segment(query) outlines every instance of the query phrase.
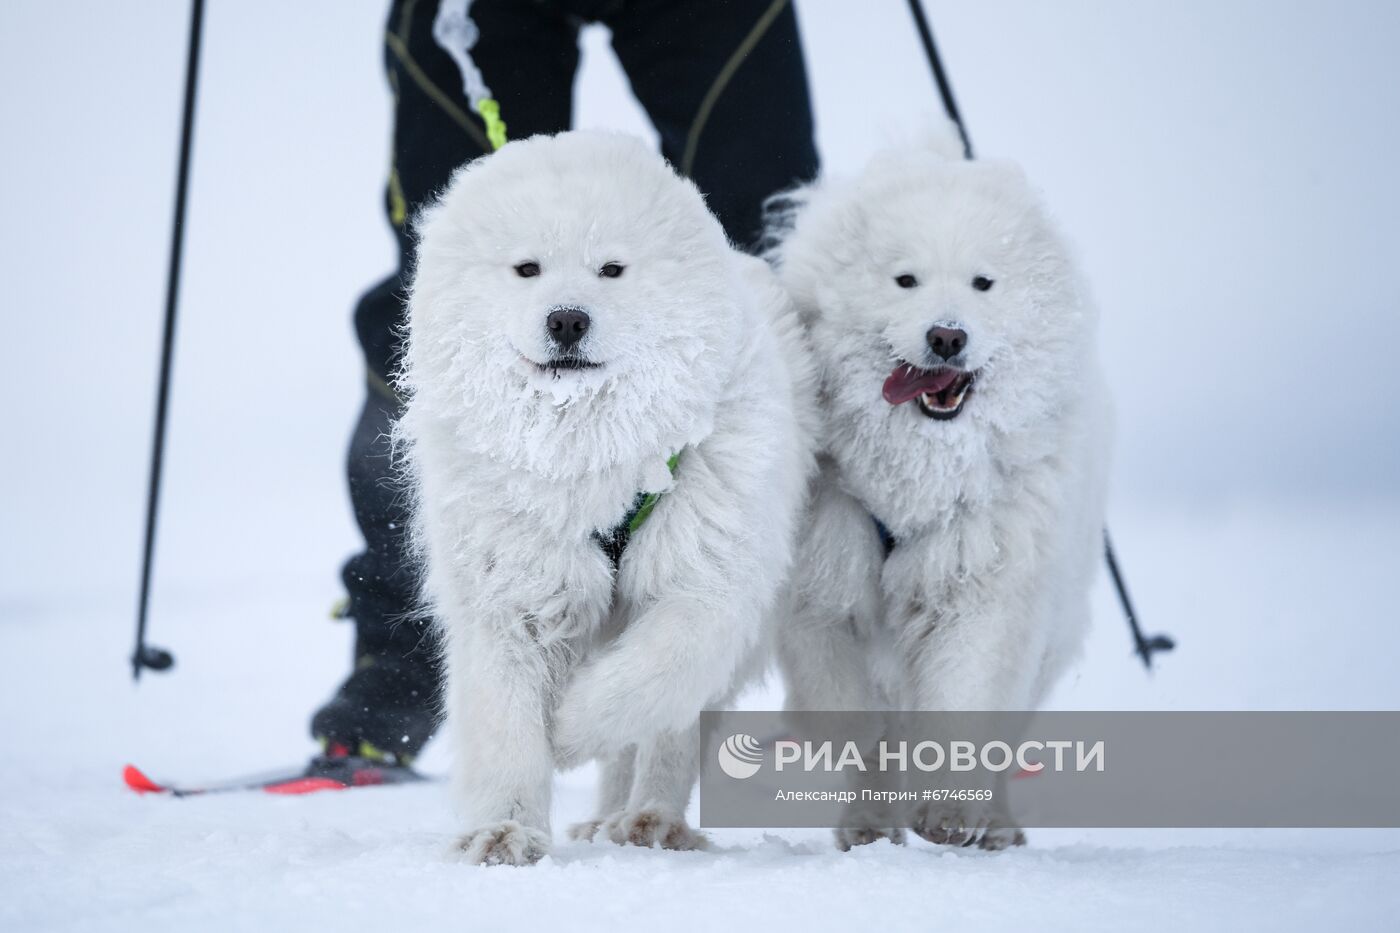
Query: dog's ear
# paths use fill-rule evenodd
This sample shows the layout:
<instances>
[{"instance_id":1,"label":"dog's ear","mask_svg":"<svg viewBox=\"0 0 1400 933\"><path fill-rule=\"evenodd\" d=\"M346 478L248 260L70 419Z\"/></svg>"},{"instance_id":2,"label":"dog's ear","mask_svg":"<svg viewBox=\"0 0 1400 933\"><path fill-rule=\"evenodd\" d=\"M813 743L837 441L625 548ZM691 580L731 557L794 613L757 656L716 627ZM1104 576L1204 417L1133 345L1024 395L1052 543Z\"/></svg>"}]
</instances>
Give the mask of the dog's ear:
<instances>
[{"instance_id":1,"label":"dog's ear","mask_svg":"<svg viewBox=\"0 0 1400 933\"><path fill-rule=\"evenodd\" d=\"M760 245L759 255L775 270L781 269L787 257L787 248L795 235L799 220L820 197L822 190L819 181L781 191L767 198L763 205L764 232ZM796 289L797 283L789 279L789 288L786 292L786 301L790 311L803 328L810 328L817 315L817 304L811 295Z\"/></svg>"},{"instance_id":2,"label":"dog's ear","mask_svg":"<svg viewBox=\"0 0 1400 933\"><path fill-rule=\"evenodd\" d=\"M1021 207L1023 233L1040 235L1059 241L1058 235L1051 232L1052 223L1050 213L1040 193L1035 187L1019 163L1005 158L978 159L968 165L967 176L969 183L992 199L1006 205L1017 205Z\"/></svg>"},{"instance_id":3,"label":"dog's ear","mask_svg":"<svg viewBox=\"0 0 1400 933\"><path fill-rule=\"evenodd\" d=\"M918 141L919 147L937 156L953 161L962 161L965 157L964 146L956 125L949 119L940 119L931 123L921 134Z\"/></svg>"},{"instance_id":4,"label":"dog's ear","mask_svg":"<svg viewBox=\"0 0 1400 933\"><path fill-rule=\"evenodd\" d=\"M781 266L783 258L783 247L796 228L798 217L809 203L816 183L796 186L776 192L764 199L761 212L762 232L759 244L758 255L769 262L773 267Z\"/></svg>"},{"instance_id":5,"label":"dog's ear","mask_svg":"<svg viewBox=\"0 0 1400 933\"><path fill-rule=\"evenodd\" d=\"M974 164L978 174L986 183L998 186L1005 190L1025 194L1033 191L1033 187L1022 166L1013 160L1002 158L978 159Z\"/></svg>"},{"instance_id":6,"label":"dog's ear","mask_svg":"<svg viewBox=\"0 0 1400 933\"><path fill-rule=\"evenodd\" d=\"M856 182L821 180L773 195L765 204L765 237L760 255L777 270L798 319L804 328L810 328L821 315L822 293L829 289L829 280L843 269L859 264L861 247L866 239L866 220Z\"/></svg>"}]
</instances>

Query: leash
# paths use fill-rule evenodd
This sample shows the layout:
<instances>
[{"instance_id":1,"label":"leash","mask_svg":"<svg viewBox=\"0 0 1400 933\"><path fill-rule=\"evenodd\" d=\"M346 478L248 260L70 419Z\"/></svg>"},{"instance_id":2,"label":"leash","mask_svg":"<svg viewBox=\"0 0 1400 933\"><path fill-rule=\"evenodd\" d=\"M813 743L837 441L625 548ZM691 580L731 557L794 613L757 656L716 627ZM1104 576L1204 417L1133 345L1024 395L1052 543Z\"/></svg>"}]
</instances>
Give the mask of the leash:
<instances>
[{"instance_id":1,"label":"leash","mask_svg":"<svg viewBox=\"0 0 1400 933\"><path fill-rule=\"evenodd\" d=\"M965 159L974 159L973 148L922 4L921 0L908 0L909 9L914 20L946 114L956 127L963 144ZM1167 634L1144 635L1134 608L1106 526L1104 532L1104 554L1106 563L1134 642L1135 651L1149 672L1152 668L1152 659L1155 652L1171 652L1175 647L1175 640ZM893 546L893 539L876 518L887 553Z\"/></svg>"},{"instance_id":2,"label":"leash","mask_svg":"<svg viewBox=\"0 0 1400 933\"><path fill-rule=\"evenodd\" d=\"M470 10L473 0L441 0L433 26L433 36L438 45L454 60L463 78L463 91L472 109L480 115L485 123L487 138L493 149L500 149L507 141L506 126L500 116L500 107L470 54L480 36L479 28L470 17Z\"/></svg>"}]
</instances>

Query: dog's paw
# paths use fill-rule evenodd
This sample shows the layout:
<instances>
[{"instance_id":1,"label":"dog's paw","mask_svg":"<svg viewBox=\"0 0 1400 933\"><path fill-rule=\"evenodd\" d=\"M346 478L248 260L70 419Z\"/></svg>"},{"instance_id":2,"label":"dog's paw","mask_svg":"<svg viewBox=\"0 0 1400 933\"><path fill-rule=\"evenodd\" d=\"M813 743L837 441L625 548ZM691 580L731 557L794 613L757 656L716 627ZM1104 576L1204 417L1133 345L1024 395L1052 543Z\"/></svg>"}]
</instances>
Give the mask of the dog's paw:
<instances>
[{"instance_id":1,"label":"dog's paw","mask_svg":"<svg viewBox=\"0 0 1400 933\"><path fill-rule=\"evenodd\" d=\"M917 835L931 843L960 847L976 846L993 851L1025 843L1024 833L985 804L948 801L923 808L912 828Z\"/></svg>"},{"instance_id":2,"label":"dog's paw","mask_svg":"<svg viewBox=\"0 0 1400 933\"><path fill-rule=\"evenodd\" d=\"M593 842L598 832L606 822L602 819L594 819L573 824L567 830L569 838L575 841L586 842Z\"/></svg>"},{"instance_id":3,"label":"dog's paw","mask_svg":"<svg viewBox=\"0 0 1400 933\"><path fill-rule=\"evenodd\" d=\"M1007 848L1026 845L1027 840L1024 831L1017 827L1006 825L993 821L978 841L978 846L984 850L991 851L999 851Z\"/></svg>"},{"instance_id":4,"label":"dog's paw","mask_svg":"<svg viewBox=\"0 0 1400 933\"><path fill-rule=\"evenodd\" d=\"M705 836L689 827L683 816L672 815L656 809L643 809L635 811L623 811L609 818L604 825L608 836L614 843L652 848L657 847L670 850L689 851L708 848L708 841Z\"/></svg>"},{"instance_id":5,"label":"dog's paw","mask_svg":"<svg viewBox=\"0 0 1400 933\"><path fill-rule=\"evenodd\" d=\"M868 845L882 839L888 839L893 845L904 845L906 840L905 831L901 828L862 828L858 829L835 829L835 843L838 849L843 852L849 851L856 846Z\"/></svg>"},{"instance_id":6,"label":"dog's paw","mask_svg":"<svg viewBox=\"0 0 1400 933\"><path fill-rule=\"evenodd\" d=\"M506 865L521 866L533 864L549 852L550 838L540 830L526 827L514 820L507 820L471 831L460 840L459 847L470 863L481 865Z\"/></svg>"}]
</instances>

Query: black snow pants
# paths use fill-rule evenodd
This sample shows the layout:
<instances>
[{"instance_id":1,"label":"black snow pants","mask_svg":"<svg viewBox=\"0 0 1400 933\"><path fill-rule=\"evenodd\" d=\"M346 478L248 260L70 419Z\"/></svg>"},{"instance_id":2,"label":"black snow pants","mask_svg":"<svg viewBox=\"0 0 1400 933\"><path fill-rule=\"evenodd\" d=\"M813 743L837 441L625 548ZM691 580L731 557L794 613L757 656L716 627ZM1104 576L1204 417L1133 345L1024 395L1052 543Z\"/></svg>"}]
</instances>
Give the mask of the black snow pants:
<instances>
[{"instance_id":1,"label":"black snow pants","mask_svg":"<svg viewBox=\"0 0 1400 933\"><path fill-rule=\"evenodd\" d=\"M468 13L480 31L471 55L498 103L511 139L570 128L579 28L598 21L611 28L613 48L637 97L659 133L663 156L698 185L734 243L752 249L759 236L761 203L771 193L814 177L817 169L809 95L796 18L790 0L474 0ZM349 614L356 622L356 661L360 666L380 658L423 675L408 677L426 707L436 690L419 690L421 682L437 683L436 660L423 622L414 611L416 574L405 553L405 501L395 482L387 436L398 406L388 382L396 367L406 279L412 267L411 218L448 180L453 169L488 150L483 122L469 107L455 63L432 38L438 0L394 0L385 31L385 61L394 99L392 164L384 202L399 245L399 270L362 296L353 318L366 363L367 398L347 456L350 496L366 546L343 567ZM429 736L414 735L414 750Z\"/></svg>"}]
</instances>

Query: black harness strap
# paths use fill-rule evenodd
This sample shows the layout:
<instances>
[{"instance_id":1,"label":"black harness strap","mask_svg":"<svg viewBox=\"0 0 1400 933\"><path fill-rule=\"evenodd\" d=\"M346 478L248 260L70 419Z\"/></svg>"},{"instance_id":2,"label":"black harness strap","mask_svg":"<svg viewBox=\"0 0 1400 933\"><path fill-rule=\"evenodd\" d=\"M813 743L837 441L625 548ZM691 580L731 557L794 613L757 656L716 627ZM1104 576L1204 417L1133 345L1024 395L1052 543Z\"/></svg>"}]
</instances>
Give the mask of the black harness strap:
<instances>
[{"instance_id":1,"label":"black harness strap","mask_svg":"<svg viewBox=\"0 0 1400 933\"><path fill-rule=\"evenodd\" d=\"M632 506L622 520L614 527L605 531L595 531L592 536L610 560L615 570L619 568L622 555L626 548L632 534L642 524L638 519L650 498L654 500L654 494L639 493Z\"/></svg>"},{"instance_id":2,"label":"black harness strap","mask_svg":"<svg viewBox=\"0 0 1400 933\"><path fill-rule=\"evenodd\" d=\"M888 559L896 544L896 540L887 526L877 517L872 513L870 517L874 525L883 548L883 555L885 559Z\"/></svg>"}]
</instances>

